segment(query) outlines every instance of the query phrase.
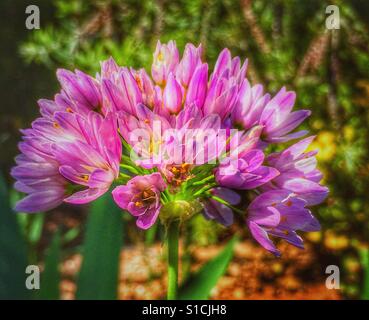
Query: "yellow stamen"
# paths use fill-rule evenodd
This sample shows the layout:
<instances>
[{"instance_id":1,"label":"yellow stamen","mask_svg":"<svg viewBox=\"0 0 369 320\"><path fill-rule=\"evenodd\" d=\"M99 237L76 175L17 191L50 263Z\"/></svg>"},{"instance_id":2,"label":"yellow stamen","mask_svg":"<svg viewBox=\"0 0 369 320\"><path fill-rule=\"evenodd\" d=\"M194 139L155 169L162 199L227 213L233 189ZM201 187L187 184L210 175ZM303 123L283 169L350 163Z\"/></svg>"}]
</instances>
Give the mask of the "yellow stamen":
<instances>
[{"instance_id":1,"label":"yellow stamen","mask_svg":"<svg viewBox=\"0 0 369 320\"><path fill-rule=\"evenodd\" d=\"M160 63L161 62L164 60L164 56L162 52L159 52L158 57L157 55L157 59Z\"/></svg>"},{"instance_id":2,"label":"yellow stamen","mask_svg":"<svg viewBox=\"0 0 369 320\"><path fill-rule=\"evenodd\" d=\"M136 201L135 204L136 207L140 207L144 204L140 201Z\"/></svg>"},{"instance_id":3,"label":"yellow stamen","mask_svg":"<svg viewBox=\"0 0 369 320\"><path fill-rule=\"evenodd\" d=\"M143 191L142 194L144 198L147 198L151 196L151 194L147 191Z\"/></svg>"},{"instance_id":4,"label":"yellow stamen","mask_svg":"<svg viewBox=\"0 0 369 320\"><path fill-rule=\"evenodd\" d=\"M89 179L89 175L85 174L84 174L80 176L81 179L85 181L88 181Z\"/></svg>"},{"instance_id":5,"label":"yellow stamen","mask_svg":"<svg viewBox=\"0 0 369 320\"><path fill-rule=\"evenodd\" d=\"M138 75L136 75L135 78L137 84L140 90L143 91L143 87L142 82Z\"/></svg>"}]
</instances>

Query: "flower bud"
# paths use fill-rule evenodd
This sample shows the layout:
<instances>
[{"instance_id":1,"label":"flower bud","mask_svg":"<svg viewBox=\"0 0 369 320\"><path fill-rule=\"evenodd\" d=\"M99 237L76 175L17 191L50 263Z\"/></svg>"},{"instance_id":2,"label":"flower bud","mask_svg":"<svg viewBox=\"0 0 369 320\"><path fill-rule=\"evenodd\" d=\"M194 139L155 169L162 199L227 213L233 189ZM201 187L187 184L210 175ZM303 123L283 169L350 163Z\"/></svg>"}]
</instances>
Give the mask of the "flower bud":
<instances>
[{"instance_id":1,"label":"flower bud","mask_svg":"<svg viewBox=\"0 0 369 320\"><path fill-rule=\"evenodd\" d=\"M207 91L208 68L208 65L205 63L198 67L195 72L191 80L188 88L186 100L186 104L189 104L194 103L200 108L203 106Z\"/></svg>"},{"instance_id":2,"label":"flower bud","mask_svg":"<svg viewBox=\"0 0 369 320\"><path fill-rule=\"evenodd\" d=\"M182 222L188 219L194 215L202 210L203 208L200 202L196 200L190 202L183 200L176 200L166 203L161 209L160 216L159 216L163 224L166 225L172 221L178 220Z\"/></svg>"},{"instance_id":3,"label":"flower bud","mask_svg":"<svg viewBox=\"0 0 369 320\"><path fill-rule=\"evenodd\" d=\"M163 93L163 101L164 107L172 113L176 114L181 110L182 104L182 89L180 85L178 83L173 74L174 73L170 73L168 77L168 80Z\"/></svg>"},{"instance_id":4,"label":"flower bud","mask_svg":"<svg viewBox=\"0 0 369 320\"><path fill-rule=\"evenodd\" d=\"M202 49L201 45L197 48L192 44L187 44L184 51L183 57L176 71L176 76L178 80L183 86L188 87L189 83L194 72L199 64L201 64L201 59Z\"/></svg>"},{"instance_id":5,"label":"flower bud","mask_svg":"<svg viewBox=\"0 0 369 320\"><path fill-rule=\"evenodd\" d=\"M155 52L153 56L152 72L152 76L155 82L160 85L164 85L167 80L169 73L174 71L177 66L179 62L179 54L178 50L174 41L171 41L167 44L162 44L158 40L157 46Z\"/></svg>"}]
</instances>

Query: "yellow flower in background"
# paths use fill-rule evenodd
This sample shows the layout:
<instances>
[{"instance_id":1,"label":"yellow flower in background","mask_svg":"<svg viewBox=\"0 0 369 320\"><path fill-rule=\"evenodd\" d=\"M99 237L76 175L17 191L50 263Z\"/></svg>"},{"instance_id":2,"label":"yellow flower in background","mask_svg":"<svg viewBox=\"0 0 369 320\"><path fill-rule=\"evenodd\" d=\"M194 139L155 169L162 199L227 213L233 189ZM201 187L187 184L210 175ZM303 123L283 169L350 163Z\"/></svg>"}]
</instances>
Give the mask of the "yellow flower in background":
<instances>
[{"instance_id":1,"label":"yellow flower in background","mask_svg":"<svg viewBox=\"0 0 369 320\"><path fill-rule=\"evenodd\" d=\"M308 151L313 150L318 150L317 158L321 161L330 161L335 156L337 147L335 134L333 132L329 131L323 131L317 135L317 137L310 146L308 150Z\"/></svg>"},{"instance_id":2,"label":"yellow flower in background","mask_svg":"<svg viewBox=\"0 0 369 320\"><path fill-rule=\"evenodd\" d=\"M318 232L311 232L306 235L306 238L310 241L314 243L319 243L322 239L322 232L320 231L316 231Z\"/></svg>"},{"instance_id":3,"label":"yellow flower in background","mask_svg":"<svg viewBox=\"0 0 369 320\"><path fill-rule=\"evenodd\" d=\"M319 119L315 119L312 124L312 127L316 130L320 130L324 128L325 124L323 120Z\"/></svg>"},{"instance_id":4,"label":"yellow flower in background","mask_svg":"<svg viewBox=\"0 0 369 320\"><path fill-rule=\"evenodd\" d=\"M360 272L360 267L361 269L360 262L354 257L350 256L344 258L344 268L351 273L355 273Z\"/></svg>"},{"instance_id":5,"label":"yellow flower in background","mask_svg":"<svg viewBox=\"0 0 369 320\"><path fill-rule=\"evenodd\" d=\"M331 230L327 230L324 235L324 243L325 247L331 250L341 250L346 249L349 245L349 238L343 235L338 235Z\"/></svg>"},{"instance_id":6,"label":"yellow flower in background","mask_svg":"<svg viewBox=\"0 0 369 320\"><path fill-rule=\"evenodd\" d=\"M349 125L347 125L343 127L343 133L345 140L347 140L349 142L353 140L355 136L355 131L353 127Z\"/></svg>"}]
</instances>

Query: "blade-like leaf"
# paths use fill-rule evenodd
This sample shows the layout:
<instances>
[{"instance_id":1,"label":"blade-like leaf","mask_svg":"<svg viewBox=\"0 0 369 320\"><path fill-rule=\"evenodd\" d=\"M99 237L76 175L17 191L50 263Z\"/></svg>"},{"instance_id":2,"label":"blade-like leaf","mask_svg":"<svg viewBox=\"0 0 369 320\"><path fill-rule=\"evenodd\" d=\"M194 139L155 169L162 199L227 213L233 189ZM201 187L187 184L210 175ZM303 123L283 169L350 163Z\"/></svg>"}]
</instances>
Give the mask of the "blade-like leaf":
<instances>
[{"instance_id":1,"label":"blade-like leaf","mask_svg":"<svg viewBox=\"0 0 369 320\"><path fill-rule=\"evenodd\" d=\"M158 222L156 222L153 226L146 231L145 236L145 245L148 246L152 245L155 240L155 237L157 233L158 229Z\"/></svg>"},{"instance_id":2,"label":"blade-like leaf","mask_svg":"<svg viewBox=\"0 0 369 320\"><path fill-rule=\"evenodd\" d=\"M42 232L44 221L44 214L37 214L32 216L32 222L30 226L30 231L29 229L28 237L29 241L33 244L37 244L40 240Z\"/></svg>"},{"instance_id":3,"label":"blade-like leaf","mask_svg":"<svg viewBox=\"0 0 369 320\"><path fill-rule=\"evenodd\" d=\"M219 279L225 272L229 263L233 256L233 252L234 246L237 240L237 237L234 237L217 256L205 264L198 272L191 276L187 282L180 288L179 293L179 300L203 300L209 298L210 292L215 286Z\"/></svg>"},{"instance_id":4,"label":"blade-like leaf","mask_svg":"<svg viewBox=\"0 0 369 320\"><path fill-rule=\"evenodd\" d=\"M115 204L112 199L111 194L107 193L91 204L86 230L85 241L83 247L83 261L77 284L78 286L76 299L116 299L117 295L119 257L122 244L122 224L121 211Z\"/></svg>"},{"instance_id":5,"label":"blade-like leaf","mask_svg":"<svg viewBox=\"0 0 369 320\"><path fill-rule=\"evenodd\" d=\"M46 253L44 270L41 276L41 280L39 298L42 299L55 300L59 299L60 295L59 285L60 279L59 265L60 261L61 249L61 238L60 233L61 232L57 231L54 236L50 245Z\"/></svg>"},{"instance_id":6,"label":"blade-like leaf","mask_svg":"<svg viewBox=\"0 0 369 320\"><path fill-rule=\"evenodd\" d=\"M25 244L19 230L16 219L16 215L11 209L9 203L9 196L2 176L0 174L0 299L25 299L29 297L29 292L26 288L25 284L26 276L25 270L27 265L26 251Z\"/></svg>"},{"instance_id":7,"label":"blade-like leaf","mask_svg":"<svg viewBox=\"0 0 369 320\"><path fill-rule=\"evenodd\" d=\"M75 227L67 231L63 236L63 242L66 243L72 241L77 238L80 233L80 229L79 227Z\"/></svg>"},{"instance_id":8,"label":"blade-like leaf","mask_svg":"<svg viewBox=\"0 0 369 320\"><path fill-rule=\"evenodd\" d=\"M361 299L365 300L369 300L369 249L367 248L361 248L359 252L361 260L361 264L363 269L364 277L362 286Z\"/></svg>"}]
</instances>

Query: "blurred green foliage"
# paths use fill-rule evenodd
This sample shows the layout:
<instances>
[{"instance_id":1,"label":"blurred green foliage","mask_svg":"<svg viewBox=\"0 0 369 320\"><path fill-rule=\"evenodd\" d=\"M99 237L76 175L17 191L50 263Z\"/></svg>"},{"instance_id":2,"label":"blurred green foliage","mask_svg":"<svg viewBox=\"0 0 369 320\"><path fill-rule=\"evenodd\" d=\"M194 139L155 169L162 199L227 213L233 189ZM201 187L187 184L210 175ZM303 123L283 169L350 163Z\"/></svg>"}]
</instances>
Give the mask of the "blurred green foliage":
<instances>
[{"instance_id":1,"label":"blurred green foliage","mask_svg":"<svg viewBox=\"0 0 369 320\"><path fill-rule=\"evenodd\" d=\"M25 287L25 272L27 264L26 253L26 246L20 234L14 213L11 209L9 199L10 198L2 175L0 175L0 222L0 300L5 299L26 299L30 296Z\"/></svg>"},{"instance_id":2,"label":"blurred green foliage","mask_svg":"<svg viewBox=\"0 0 369 320\"><path fill-rule=\"evenodd\" d=\"M40 284L40 289L38 298L45 300L55 300L59 299L60 295L59 284L60 286L60 273L59 266L61 258L61 237L60 232L61 231L57 230L47 250L45 258L44 266L44 270L42 276L42 281Z\"/></svg>"},{"instance_id":3,"label":"blurred green foliage","mask_svg":"<svg viewBox=\"0 0 369 320\"><path fill-rule=\"evenodd\" d=\"M198 271L188 278L186 282L182 286L179 290L179 296L178 296L180 300L206 300L210 295L211 291L215 286L222 275L226 272L228 265L231 260L233 256L234 247L237 241L237 236L234 236L227 244L221 252L215 257L208 262Z\"/></svg>"},{"instance_id":4,"label":"blurred green foliage","mask_svg":"<svg viewBox=\"0 0 369 320\"><path fill-rule=\"evenodd\" d=\"M123 227L120 208L116 206L109 191L91 204L89 215L86 227L85 239L82 252L83 256L83 261L81 269L78 276L78 290L76 294L76 298L85 300L92 299L104 300L109 299L116 299L118 291L118 282L119 262L122 240Z\"/></svg>"},{"instance_id":5,"label":"blurred green foliage","mask_svg":"<svg viewBox=\"0 0 369 320\"><path fill-rule=\"evenodd\" d=\"M320 149L318 160L330 190L328 201L313 211L323 223L323 233L311 237L323 250L359 261L359 252L368 247L369 221L369 121L369 2L362 0L343 1L258 0L181 0L177 1L163 0L100 0L96 1L76 0L53 0L53 15L48 17L49 23L42 22L42 29L28 33L27 40L21 43L19 51L25 62L46 66L52 74L58 66L70 69L78 68L93 74L99 70L99 62L111 56L121 65L150 68L153 50L158 39L163 42L173 39L182 51L186 42L203 43L206 59L213 65L222 47L228 47L234 55L249 59L248 76L252 83L261 83L274 94L283 84L297 92L297 107L309 108L314 112L305 126L318 135L312 147ZM195 219L190 228L196 236L189 240L206 244L215 242L221 229L202 219ZM331 4L339 5L340 12L340 30L327 30L325 26L325 8ZM346 283L347 295L357 296L359 279L348 266L345 270ZM32 227L36 236L40 221L30 221L27 225ZM53 95L53 91L49 90L49 98ZM16 152L11 148L11 157Z\"/></svg>"}]
</instances>

